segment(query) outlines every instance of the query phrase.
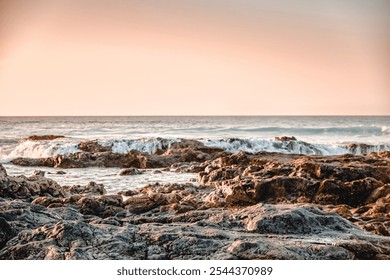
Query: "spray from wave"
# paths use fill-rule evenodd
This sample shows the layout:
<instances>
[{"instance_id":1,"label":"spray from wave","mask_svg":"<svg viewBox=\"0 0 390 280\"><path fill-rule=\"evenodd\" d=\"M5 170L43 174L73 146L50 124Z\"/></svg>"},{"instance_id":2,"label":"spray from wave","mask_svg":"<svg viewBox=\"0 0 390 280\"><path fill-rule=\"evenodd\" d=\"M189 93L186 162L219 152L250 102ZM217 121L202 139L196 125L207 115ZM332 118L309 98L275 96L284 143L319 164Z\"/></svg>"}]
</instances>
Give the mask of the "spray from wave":
<instances>
[{"instance_id":1,"label":"spray from wave","mask_svg":"<svg viewBox=\"0 0 390 280\"><path fill-rule=\"evenodd\" d=\"M384 150L390 151L390 145L371 145L359 143L327 144L310 143L294 139L295 140L282 141L275 139L259 139L253 138L249 139L233 138L224 138L222 139L197 139L206 146L219 148L233 153L239 151L243 151L251 153L264 152L274 152L291 154L314 155L338 155L350 153L351 154L362 154ZM78 145L81 142L77 139L67 138L48 141L33 141L27 140L17 143L11 143L0 147L0 160L5 161L11 160L18 157L31 158L43 158L61 154L63 155L80 152L82 152ZM146 153L154 153L159 150L165 150L170 148L173 143L182 141L177 138L146 137L138 139L106 139L97 141L100 145L110 148L113 153L119 153L124 154L134 150Z\"/></svg>"}]
</instances>

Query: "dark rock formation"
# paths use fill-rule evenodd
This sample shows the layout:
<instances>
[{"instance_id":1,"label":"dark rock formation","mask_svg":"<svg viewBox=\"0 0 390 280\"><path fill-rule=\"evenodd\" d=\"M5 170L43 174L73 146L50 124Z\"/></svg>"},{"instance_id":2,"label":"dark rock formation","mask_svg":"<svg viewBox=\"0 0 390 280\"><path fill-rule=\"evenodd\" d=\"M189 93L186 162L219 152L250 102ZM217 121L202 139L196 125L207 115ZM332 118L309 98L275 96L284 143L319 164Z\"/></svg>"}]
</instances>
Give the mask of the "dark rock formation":
<instances>
[{"instance_id":1,"label":"dark rock formation","mask_svg":"<svg viewBox=\"0 0 390 280\"><path fill-rule=\"evenodd\" d=\"M50 179L44 177L39 174L29 177L21 176L15 177L7 176L2 166L0 164L0 198L17 199L21 199L27 201L31 201L35 198L39 196L60 197L64 197L65 194L61 187L54 181Z\"/></svg>"},{"instance_id":2,"label":"dark rock formation","mask_svg":"<svg viewBox=\"0 0 390 280\"><path fill-rule=\"evenodd\" d=\"M34 141L51 140L57 139L59 138L63 138L66 136L60 135L32 135L28 137L27 140Z\"/></svg>"},{"instance_id":3,"label":"dark rock formation","mask_svg":"<svg viewBox=\"0 0 390 280\"><path fill-rule=\"evenodd\" d=\"M275 137L275 141L296 141L297 139L293 136L289 137L291 136L278 136L280 137Z\"/></svg>"},{"instance_id":4,"label":"dark rock formation","mask_svg":"<svg viewBox=\"0 0 390 280\"><path fill-rule=\"evenodd\" d=\"M95 153L108 152L112 152L111 147L107 147L102 145L98 143L98 140L93 140L95 141L87 141L79 143L77 147L82 151L90 153Z\"/></svg>"}]
</instances>

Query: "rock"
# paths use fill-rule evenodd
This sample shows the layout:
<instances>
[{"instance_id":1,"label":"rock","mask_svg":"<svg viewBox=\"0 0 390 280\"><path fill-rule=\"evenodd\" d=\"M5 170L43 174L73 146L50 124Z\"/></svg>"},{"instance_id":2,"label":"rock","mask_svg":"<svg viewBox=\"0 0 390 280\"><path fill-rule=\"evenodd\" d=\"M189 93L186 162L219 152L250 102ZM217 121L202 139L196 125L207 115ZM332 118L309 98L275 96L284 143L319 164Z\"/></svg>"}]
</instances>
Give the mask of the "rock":
<instances>
[{"instance_id":1,"label":"rock","mask_svg":"<svg viewBox=\"0 0 390 280\"><path fill-rule=\"evenodd\" d=\"M34 176L40 176L44 177L45 175L45 171L38 170L34 170L33 175Z\"/></svg>"},{"instance_id":2,"label":"rock","mask_svg":"<svg viewBox=\"0 0 390 280\"><path fill-rule=\"evenodd\" d=\"M126 190L118 192L119 195L126 196L132 196L140 193L139 192L138 190Z\"/></svg>"},{"instance_id":3,"label":"rock","mask_svg":"<svg viewBox=\"0 0 390 280\"><path fill-rule=\"evenodd\" d=\"M137 175L141 174L144 172L134 167L131 168L128 168L120 170L120 171L118 175L120 176Z\"/></svg>"},{"instance_id":4,"label":"rock","mask_svg":"<svg viewBox=\"0 0 390 280\"><path fill-rule=\"evenodd\" d=\"M75 194L94 195L103 195L107 193L107 192L103 184L98 184L94 182L89 182L87 185L83 186L78 185L68 186L64 186L63 189L64 191L69 193L73 195Z\"/></svg>"},{"instance_id":5,"label":"rock","mask_svg":"<svg viewBox=\"0 0 390 280\"><path fill-rule=\"evenodd\" d=\"M317 234L324 234L324 232L338 232L349 233L354 229L358 228L350 222L344 219L336 213L326 213L314 207L306 207L308 206L299 207L288 205L266 205L261 208L255 216L251 217L249 215L245 222L248 230L251 231L260 233L283 234L301 234L303 235L316 233ZM250 211L253 214L252 208L258 209L260 207L256 206L251 208L248 208L242 212Z\"/></svg>"},{"instance_id":6,"label":"rock","mask_svg":"<svg viewBox=\"0 0 390 280\"><path fill-rule=\"evenodd\" d=\"M39 196L65 197L65 194L61 187L54 181L50 179L40 176L33 176L29 177L21 176L16 177L8 176L0 177L0 197L7 199L21 199L27 201L31 201L35 198Z\"/></svg>"},{"instance_id":7,"label":"rock","mask_svg":"<svg viewBox=\"0 0 390 280\"><path fill-rule=\"evenodd\" d=\"M366 179L355 180L351 182L346 182L346 183L334 180L329 179L322 181L322 182L318 191L315 198L315 201L322 204L331 204L335 205L340 204L346 204L355 207L364 204L368 200L372 193L382 187L382 183L372 178L364 178Z\"/></svg>"},{"instance_id":8,"label":"rock","mask_svg":"<svg viewBox=\"0 0 390 280\"><path fill-rule=\"evenodd\" d=\"M13 231L11 227L8 223L4 218L0 217L0 249L2 249L7 242L7 241L11 239L14 235Z\"/></svg>"},{"instance_id":9,"label":"rock","mask_svg":"<svg viewBox=\"0 0 390 280\"><path fill-rule=\"evenodd\" d=\"M295 141L297 140L294 136L288 137L290 136L282 136L278 137L275 137L275 141Z\"/></svg>"},{"instance_id":10,"label":"rock","mask_svg":"<svg viewBox=\"0 0 390 280\"><path fill-rule=\"evenodd\" d=\"M198 172L198 184L151 184L135 190L125 190L116 195L107 195L103 185L91 182L86 186L60 186L53 181L41 176L9 176L0 164L0 259L233 259L390 259L390 157L385 153L375 153L359 156L349 155L325 157L264 153L251 154L242 152L231 154L207 151L205 147L195 141L183 141L155 154L146 154L132 151L124 155L109 152L83 152L64 157L53 157L55 164L66 166L122 166L135 172L140 168L171 168L183 172ZM206 158L201 159L196 156L204 154Z\"/></svg>"},{"instance_id":11,"label":"rock","mask_svg":"<svg viewBox=\"0 0 390 280\"><path fill-rule=\"evenodd\" d=\"M32 141L37 141L48 140L52 140L61 138L65 138L65 136L61 135L32 135L28 137L27 140Z\"/></svg>"},{"instance_id":12,"label":"rock","mask_svg":"<svg viewBox=\"0 0 390 280\"><path fill-rule=\"evenodd\" d=\"M93 153L110 152L112 151L111 147L107 147L100 144L99 144L98 140L93 140L95 141L90 141L80 142L77 146L79 149L85 152Z\"/></svg>"},{"instance_id":13,"label":"rock","mask_svg":"<svg viewBox=\"0 0 390 280\"><path fill-rule=\"evenodd\" d=\"M0 217L7 217L8 223L16 231L0 251L0 259L139 259L312 259L389 259L390 247L389 238L368 234L336 214L328 214L312 206L283 205L283 206L260 204L238 209L220 208L190 211L182 213L150 211L143 214L133 214L122 211L111 217L103 218L81 215L78 210L70 207L50 208L14 201L0 202ZM114 204L120 203L120 197L110 196L102 199ZM21 221L26 221L25 227L20 226ZM172 190L174 185L165 187Z\"/></svg>"},{"instance_id":14,"label":"rock","mask_svg":"<svg viewBox=\"0 0 390 280\"><path fill-rule=\"evenodd\" d=\"M54 158L19 158L21 157L11 160L11 163L21 166L38 166L55 167L55 163Z\"/></svg>"},{"instance_id":15,"label":"rock","mask_svg":"<svg viewBox=\"0 0 390 280\"><path fill-rule=\"evenodd\" d=\"M0 179L3 179L7 177L8 176L5 168L0 164Z\"/></svg>"}]
</instances>

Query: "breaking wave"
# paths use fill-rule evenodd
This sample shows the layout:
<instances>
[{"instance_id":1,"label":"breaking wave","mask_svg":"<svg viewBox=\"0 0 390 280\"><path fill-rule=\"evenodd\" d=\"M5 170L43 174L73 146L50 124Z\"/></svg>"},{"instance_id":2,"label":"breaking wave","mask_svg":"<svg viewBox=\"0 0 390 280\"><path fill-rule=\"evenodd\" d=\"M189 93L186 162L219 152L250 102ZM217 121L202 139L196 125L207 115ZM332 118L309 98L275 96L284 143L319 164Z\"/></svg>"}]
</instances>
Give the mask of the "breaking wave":
<instances>
[{"instance_id":1,"label":"breaking wave","mask_svg":"<svg viewBox=\"0 0 390 280\"><path fill-rule=\"evenodd\" d=\"M196 139L206 146L220 148L230 152L244 151L249 153L264 152L275 152L292 154L315 155L338 155L350 153L351 154L361 154L385 150L390 151L390 144L374 145L359 143L326 144L310 143L298 140L281 141L270 139L260 139L252 138L248 139L236 138L223 138L221 139ZM7 161L18 157L35 158L49 157L60 154L66 155L67 154L76 153L82 151L77 147L81 139L65 138L48 141L33 141L25 140L20 142L10 141L0 146L0 161ZM181 141L179 138L173 138L147 137L149 138L131 139L109 139L99 140L98 143L106 147L111 147L112 152L117 153L127 153L134 150L146 153L154 153L158 150L165 150L170 148L173 143Z\"/></svg>"}]
</instances>

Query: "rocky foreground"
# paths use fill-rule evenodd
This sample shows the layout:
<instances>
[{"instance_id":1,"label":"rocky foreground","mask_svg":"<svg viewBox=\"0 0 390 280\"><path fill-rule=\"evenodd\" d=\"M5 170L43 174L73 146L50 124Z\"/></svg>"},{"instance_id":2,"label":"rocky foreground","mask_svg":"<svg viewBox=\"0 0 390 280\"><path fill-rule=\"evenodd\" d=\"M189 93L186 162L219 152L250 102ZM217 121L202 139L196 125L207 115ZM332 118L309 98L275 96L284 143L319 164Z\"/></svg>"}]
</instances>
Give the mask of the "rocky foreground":
<instances>
[{"instance_id":1,"label":"rocky foreground","mask_svg":"<svg viewBox=\"0 0 390 280\"><path fill-rule=\"evenodd\" d=\"M350 155L321 157L267 153L249 154L242 152L231 154L219 149L206 147L195 141L182 141L151 154L145 154L133 151L126 154L117 154L95 142L80 143L81 153L42 159L14 159L13 164L59 167L118 166L125 168L123 175L136 174L144 168L173 169L177 171L198 173L198 182L185 184L149 185L137 190L131 190L114 195L107 195L104 186L92 182L85 186L61 186L38 171L31 177L11 177L0 164L0 259L390 259L390 152L381 152L358 156Z\"/></svg>"}]
</instances>

